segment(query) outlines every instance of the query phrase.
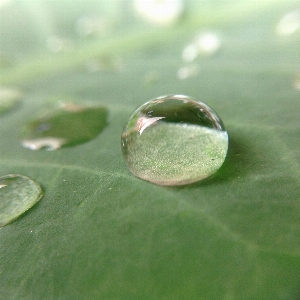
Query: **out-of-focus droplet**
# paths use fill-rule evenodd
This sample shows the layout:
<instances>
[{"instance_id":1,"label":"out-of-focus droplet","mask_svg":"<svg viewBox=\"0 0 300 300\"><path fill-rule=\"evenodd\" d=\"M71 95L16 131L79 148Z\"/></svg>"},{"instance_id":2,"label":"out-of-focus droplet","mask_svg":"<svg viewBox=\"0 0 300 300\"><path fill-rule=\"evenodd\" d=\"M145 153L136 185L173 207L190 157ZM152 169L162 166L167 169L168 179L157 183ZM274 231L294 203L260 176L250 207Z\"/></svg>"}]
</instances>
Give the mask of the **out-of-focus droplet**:
<instances>
[{"instance_id":1,"label":"out-of-focus droplet","mask_svg":"<svg viewBox=\"0 0 300 300\"><path fill-rule=\"evenodd\" d=\"M51 35L53 36L48 37L46 41L46 46L49 51L55 53L72 50L73 46L71 41L67 39L62 38L56 35Z\"/></svg>"},{"instance_id":2,"label":"out-of-focus droplet","mask_svg":"<svg viewBox=\"0 0 300 300\"><path fill-rule=\"evenodd\" d=\"M198 35L195 40L196 45L197 45L199 50L198 50L200 54L204 53L202 54L210 55L214 54L220 49L221 43L220 39L216 34L212 33L205 33Z\"/></svg>"},{"instance_id":3,"label":"out-of-focus droplet","mask_svg":"<svg viewBox=\"0 0 300 300\"><path fill-rule=\"evenodd\" d=\"M199 73L200 72L200 68L197 65L194 64L190 65L184 66L178 69L177 73L177 77L182 80L192 77L196 77Z\"/></svg>"},{"instance_id":4,"label":"out-of-focus droplet","mask_svg":"<svg viewBox=\"0 0 300 300\"><path fill-rule=\"evenodd\" d=\"M51 151L56 150L62 147L69 147L84 143L96 137L107 125L107 109L104 107L86 107L73 104L66 104L59 109L43 117L39 118L24 125L22 133L22 146L29 149L34 150L46 149Z\"/></svg>"},{"instance_id":5,"label":"out-of-focus droplet","mask_svg":"<svg viewBox=\"0 0 300 300\"><path fill-rule=\"evenodd\" d=\"M103 55L91 59L86 62L85 65L86 69L89 73L93 73L103 71L118 71L122 70L123 65L121 59L111 56L107 55Z\"/></svg>"},{"instance_id":6,"label":"out-of-focus droplet","mask_svg":"<svg viewBox=\"0 0 300 300\"><path fill-rule=\"evenodd\" d=\"M136 11L140 16L142 18L151 23L155 25L162 26L169 26L175 24L179 19L182 14L184 8L182 0L158 0L160 1L154 0L134 0L134 7Z\"/></svg>"},{"instance_id":7,"label":"out-of-focus droplet","mask_svg":"<svg viewBox=\"0 0 300 300\"><path fill-rule=\"evenodd\" d=\"M109 32L111 28L111 24L104 18L99 16L81 16L77 21L75 26L77 31L78 35L82 37L97 36L101 36L105 35Z\"/></svg>"},{"instance_id":8,"label":"out-of-focus droplet","mask_svg":"<svg viewBox=\"0 0 300 300\"><path fill-rule=\"evenodd\" d=\"M0 8L3 7L13 1L9 0L0 0Z\"/></svg>"},{"instance_id":9,"label":"out-of-focus droplet","mask_svg":"<svg viewBox=\"0 0 300 300\"><path fill-rule=\"evenodd\" d=\"M296 75L296 77L293 83L293 87L298 90L300 91L300 73L299 71Z\"/></svg>"},{"instance_id":10,"label":"out-of-focus droplet","mask_svg":"<svg viewBox=\"0 0 300 300\"><path fill-rule=\"evenodd\" d=\"M283 16L279 22L276 27L276 33L279 35L285 36L290 35L294 33L300 29L300 10L296 10L292 11Z\"/></svg>"},{"instance_id":11,"label":"out-of-focus droplet","mask_svg":"<svg viewBox=\"0 0 300 300\"><path fill-rule=\"evenodd\" d=\"M188 44L184 49L182 53L182 59L187 62L191 62L195 60L199 54L198 51L198 46L194 43L190 43L192 44Z\"/></svg>"},{"instance_id":12,"label":"out-of-focus droplet","mask_svg":"<svg viewBox=\"0 0 300 300\"><path fill-rule=\"evenodd\" d=\"M207 177L213 174L220 168L224 161L227 153L228 145L228 135L221 120L215 112L208 106L202 102L196 101L189 97L181 95L172 95L157 98L145 103L132 114L122 133L121 142L122 152L126 163L130 171L136 176L159 185L181 185L191 183Z\"/></svg>"},{"instance_id":13,"label":"out-of-focus droplet","mask_svg":"<svg viewBox=\"0 0 300 300\"><path fill-rule=\"evenodd\" d=\"M39 201L43 195L40 185L35 182L29 178L22 175L11 174L0 177L0 227L4 226L17 218L26 211Z\"/></svg>"},{"instance_id":14,"label":"out-of-focus droplet","mask_svg":"<svg viewBox=\"0 0 300 300\"><path fill-rule=\"evenodd\" d=\"M20 102L22 96L22 92L18 89L2 87L0 87L0 113L5 112L13 108L16 104Z\"/></svg>"},{"instance_id":15,"label":"out-of-focus droplet","mask_svg":"<svg viewBox=\"0 0 300 300\"><path fill-rule=\"evenodd\" d=\"M157 72L155 71L151 71L147 72L144 76L144 79L143 80L145 85L150 86L154 85L159 80L159 76Z\"/></svg>"},{"instance_id":16,"label":"out-of-focus droplet","mask_svg":"<svg viewBox=\"0 0 300 300\"><path fill-rule=\"evenodd\" d=\"M186 62L190 62L194 61L197 57L202 56L210 56L216 54L219 50L221 46L221 41L218 35L214 33L208 32L204 32L206 33L197 34L199 35L195 36L191 43L188 44L183 50L182 55L182 59Z\"/></svg>"}]
</instances>

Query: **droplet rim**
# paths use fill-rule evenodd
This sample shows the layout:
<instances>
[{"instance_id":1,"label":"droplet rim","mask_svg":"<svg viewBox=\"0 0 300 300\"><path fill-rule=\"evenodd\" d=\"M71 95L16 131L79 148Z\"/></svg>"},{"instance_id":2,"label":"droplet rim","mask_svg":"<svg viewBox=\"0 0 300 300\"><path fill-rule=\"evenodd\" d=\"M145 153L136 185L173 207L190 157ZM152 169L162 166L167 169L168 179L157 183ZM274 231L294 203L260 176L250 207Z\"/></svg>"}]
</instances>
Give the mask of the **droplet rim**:
<instances>
[{"instance_id":1,"label":"droplet rim","mask_svg":"<svg viewBox=\"0 0 300 300\"><path fill-rule=\"evenodd\" d=\"M22 210L15 216L13 218L2 221L0 219L0 228L1 228L11 223L17 219L27 211L31 208L38 202L40 201L44 194L41 185L36 182L27 176L19 174L7 174L9 175L0 176L0 181L7 179L20 178L25 180L36 189L37 196L36 196L35 200L30 203L30 205L26 206L26 208Z\"/></svg>"}]
</instances>

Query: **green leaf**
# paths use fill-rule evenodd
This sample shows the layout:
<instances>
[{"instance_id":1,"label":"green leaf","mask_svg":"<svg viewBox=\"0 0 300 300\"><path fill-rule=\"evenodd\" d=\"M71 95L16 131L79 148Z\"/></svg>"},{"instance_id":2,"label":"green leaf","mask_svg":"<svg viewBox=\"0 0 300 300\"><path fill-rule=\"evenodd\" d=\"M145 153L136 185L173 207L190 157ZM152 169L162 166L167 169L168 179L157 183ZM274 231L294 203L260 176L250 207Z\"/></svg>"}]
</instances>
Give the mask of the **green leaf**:
<instances>
[{"instance_id":1,"label":"green leaf","mask_svg":"<svg viewBox=\"0 0 300 300\"><path fill-rule=\"evenodd\" d=\"M30 11L25 0L0 6L1 34L5 43L1 43L2 55L12 54L13 64L0 70L1 84L22 89L24 97L21 105L0 116L0 176L11 174L22 174L41 184L45 195L38 203L13 222L0 229L0 299L222 299L239 300L244 299L297 300L300 294L300 203L299 138L300 134L299 107L300 93L293 85L300 67L299 53L300 39L299 31L289 36L276 36L275 26L284 14L297 7L295 1L188 1L184 16L178 25L170 28L153 28L142 23L132 14L131 0L107 9L116 26L106 37L76 38L70 24L79 17L82 6L72 9L70 1L55 3L48 16L54 22L40 26L31 23L31 18L20 19L22 26L19 33L10 16L21 16L23 11ZM134 109L150 99L167 94L185 94L208 104L220 115L228 131L230 144L227 158L223 166L215 175L197 183L180 187L161 187L139 179L131 174L122 158L120 140L122 129ZM52 106L54 101L68 98L77 102L108 107L108 126L95 138L82 144L53 151L31 151L20 146L20 129L35 115ZM175 74L182 65L181 56L182 50L197 33L205 28L218 32L223 46L217 56L198 59L200 74L180 81ZM44 48L45 38L54 27L75 40L73 49L60 53L48 53ZM121 67L88 73L85 66L89 59L121 57ZM150 72L157 75L157 80L150 85L146 80ZM100 12L103 7L97 2L89 13ZM33 35L31 39L19 39L27 36L30 28ZM35 1L42 7L46 6L46 1ZM63 13L68 17L63 21L60 17Z\"/></svg>"}]
</instances>

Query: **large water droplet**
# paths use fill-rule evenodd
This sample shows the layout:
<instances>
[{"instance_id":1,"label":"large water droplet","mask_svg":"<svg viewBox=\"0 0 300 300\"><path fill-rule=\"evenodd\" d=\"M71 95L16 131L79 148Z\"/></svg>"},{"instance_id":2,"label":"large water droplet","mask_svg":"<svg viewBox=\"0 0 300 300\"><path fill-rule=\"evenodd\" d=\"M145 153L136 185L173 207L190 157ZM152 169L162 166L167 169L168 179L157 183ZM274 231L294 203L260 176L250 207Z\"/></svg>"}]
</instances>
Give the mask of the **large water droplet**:
<instances>
[{"instance_id":1,"label":"large water droplet","mask_svg":"<svg viewBox=\"0 0 300 300\"><path fill-rule=\"evenodd\" d=\"M214 173L220 168L224 161L227 153L228 145L228 136L223 124L219 117L212 109L202 102L198 102L186 96L178 95L173 95L169 96L165 96L154 99L144 104L133 113L124 129L121 139L123 155L127 165L132 173L136 176L159 185L181 185L191 183L207 177Z\"/></svg>"},{"instance_id":2,"label":"large water droplet","mask_svg":"<svg viewBox=\"0 0 300 300\"><path fill-rule=\"evenodd\" d=\"M107 109L104 107L85 107L73 104L66 104L62 108L51 113L46 116L30 122L25 125L24 124L23 133L22 145L27 148L34 150L44 149L49 150L56 150L62 147L74 146L88 141L96 137L107 125Z\"/></svg>"},{"instance_id":3,"label":"large water droplet","mask_svg":"<svg viewBox=\"0 0 300 300\"><path fill-rule=\"evenodd\" d=\"M183 0L159 0L161 1L153 0L135 0L134 5L136 12L143 18L149 22L155 25L162 26L169 26L177 22L181 15L183 11Z\"/></svg>"},{"instance_id":4,"label":"large water droplet","mask_svg":"<svg viewBox=\"0 0 300 300\"><path fill-rule=\"evenodd\" d=\"M21 175L10 174L5 176L0 177L0 227L1 227L9 223L18 217L30 208L36 203L40 200L43 195L40 185L35 182L29 178L25 176Z\"/></svg>"},{"instance_id":5,"label":"large water droplet","mask_svg":"<svg viewBox=\"0 0 300 300\"><path fill-rule=\"evenodd\" d=\"M20 90L11 88L6 88L2 87L4 88L0 88L0 113L7 111L14 107L20 100L22 96L22 94Z\"/></svg>"}]
</instances>

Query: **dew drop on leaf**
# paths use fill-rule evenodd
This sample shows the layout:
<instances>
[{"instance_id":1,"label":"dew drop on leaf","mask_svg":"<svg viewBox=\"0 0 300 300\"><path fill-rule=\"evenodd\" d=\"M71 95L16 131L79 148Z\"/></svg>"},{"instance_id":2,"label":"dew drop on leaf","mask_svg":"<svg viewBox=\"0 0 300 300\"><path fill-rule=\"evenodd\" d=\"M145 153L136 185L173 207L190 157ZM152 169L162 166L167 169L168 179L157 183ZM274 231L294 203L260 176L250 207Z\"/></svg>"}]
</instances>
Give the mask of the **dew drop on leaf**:
<instances>
[{"instance_id":1,"label":"dew drop on leaf","mask_svg":"<svg viewBox=\"0 0 300 300\"><path fill-rule=\"evenodd\" d=\"M183 12L183 0L159 0L161 1L154 0L134 0L134 8L137 13L142 18L150 23L154 25L161 26L169 26L175 24L179 19Z\"/></svg>"},{"instance_id":2,"label":"dew drop on leaf","mask_svg":"<svg viewBox=\"0 0 300 300\"><path fill-rule=\"evenodd\" d=\"M107 109L104 107L85 107L78 105L69 103L64 105L63 107L45 116L29 122L23 126L22 135L22 146L29 149L34 150L46 149L47 150L56 150L62 147L74 146L88 141L96 137L107 125Z\"/></svg>"},{"instance_id":3,"label":"dew drop on leaf","mask_svg":"<svg viewBox=\"0 0 300 300\"><path fill-rule=\"evenodd\" d=\"M185 79L192 77L196 77L199 73L200 69L198 65L193 64L189 64L191 65L184 66L178 69L177 74L178 79L184 80Z\"/></svg>"},{"instance_id":4,"label":"dew drop on leaf","mask_svg":"<svg viewBox=\"0 0 300 300\"><path fill-rule=\"evenodd\" d=\"M194 61L197 57L206 56L211 56L217 53L219 50L221 46L221 40L218 35L212 32L204 32L195 36L191 43L190 43L185 47L184 48L182 54L182 59L186 62L190 62Z\"/></svg>"},{"instance_id":5,"label":"dew drop on leaf","mask_svg":"<svg viewBox=\"0 0 300 300\"><path fill-rule=\"evenodd\" d=\"M39 201L43 195L40 185L35 182L29 178L22 175L11 174L0 177L0 228L17 218L26 211Z\"/></svg>"},{"instance_id":6,"label":"dew drop on leaf","mask_svg":"<svg viewBox=\"0 0 300 300\"><path fill-rule=\"evenodd\" d=\"M19 89L13 88L0 87L0 114L3 112L5 112L11 109L20 101L22 96L22 92Z\"/></svg>"},{"instance_id":7,"label":"dew drop on leaf","mask_svg":"<svg viewBox=\"0 0 300 300\"><path fill-rule=\"evenodd\" d=\"M112 26L108 20L100 16L96 15L92 16L81 16L76 22L75 27L77 32L79 36L83 37L96 36L102 36L108 34Z\"/></svg>"},{"instance_id":8,"label":"dew drop on leaf","mask_svg":"<svg viewBox=\"0 0 300 300\"><path fill-rule=\"evenodd\" d=\"M279 35L283 36L287 36L292 34L299 30L300 30L300 10L296 10L292 11L283 16L276 26L276 33Z\"/></svg>"},{"instance_id":9,"label":"dew drop on leaf","mask_svg":"<svg viewBox=\"0 0 300 300\"><path fill-rule=\"evenodd\" d=\"M224 161L228 150L228 135L221 120L218 116L210 107L203 103L186 96L180 95L171 95L157 98L150 101L144 104L133 113L124 128L121 139L122 152L126 163L131 172L136 176L159 185L180 185L187 184L201 180L213 174L220 168Z\"/></svg>"}]
</instances>

